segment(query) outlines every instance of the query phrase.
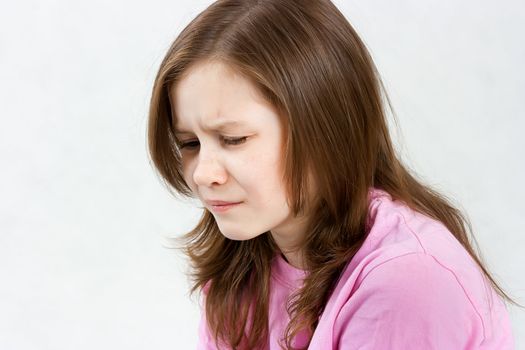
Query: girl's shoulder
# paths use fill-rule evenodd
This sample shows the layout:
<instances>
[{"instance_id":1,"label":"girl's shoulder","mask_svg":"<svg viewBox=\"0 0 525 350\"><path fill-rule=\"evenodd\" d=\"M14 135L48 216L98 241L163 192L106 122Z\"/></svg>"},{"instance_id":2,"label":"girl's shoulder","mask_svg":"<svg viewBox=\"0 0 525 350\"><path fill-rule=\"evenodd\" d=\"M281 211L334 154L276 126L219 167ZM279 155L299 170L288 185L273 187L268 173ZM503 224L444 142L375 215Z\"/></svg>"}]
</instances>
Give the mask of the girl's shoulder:
<instances>
[{"instance_id":1,"label":"girl's shoulder","mask_svg":"<svg viewBox=\"0 0 525 350\"><path fill-rule=\"evenodd\" d=\"M437 348L469 348L466 344L489 344L505 344L500 348L511 348L512 338L509 318L505 306L473 259L449 230L441 223L429 217L414 211L382 190L373 190L370 197L369 230L364 243L346 267L323 313L316 333L323 333L324 326L333 330L334 339L351 339L358 343L361 338L366 345L366 338L375 337L379 348L392 346L397 340L406 347L408 340L432 344ZM381 344L381 339L390 343Z\"/></svg>"}]
</instances>

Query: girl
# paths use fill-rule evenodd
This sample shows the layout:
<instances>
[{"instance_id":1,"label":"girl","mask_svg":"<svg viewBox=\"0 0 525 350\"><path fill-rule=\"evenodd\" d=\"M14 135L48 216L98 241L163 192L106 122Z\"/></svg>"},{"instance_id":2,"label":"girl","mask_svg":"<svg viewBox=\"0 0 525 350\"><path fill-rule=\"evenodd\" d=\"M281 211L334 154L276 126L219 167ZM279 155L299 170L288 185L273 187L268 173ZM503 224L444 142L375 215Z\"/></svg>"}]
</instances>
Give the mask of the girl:
<instances>
[{"instance_id":1,"label":"girl","mask_svg":"<svg viewBox=\"0 0 525 350\"><path fill-rule=\"evenodd\" d=\"M345 17L329 0L219 0L208 7L179 34L162 62L153 88L148 125L149 150L153 163L164 180L181 195L199 199L204 205L202 218L195 228L183 237L184 248L192 263L193 291L202 291L202 317L198 349L513 349L513 337L504 299L516 304L495 282L470 245L468 220L446 198L417 179L398 158L389 135L383 97L384 88L367 49Z\"/></svg>"}]
</instances>

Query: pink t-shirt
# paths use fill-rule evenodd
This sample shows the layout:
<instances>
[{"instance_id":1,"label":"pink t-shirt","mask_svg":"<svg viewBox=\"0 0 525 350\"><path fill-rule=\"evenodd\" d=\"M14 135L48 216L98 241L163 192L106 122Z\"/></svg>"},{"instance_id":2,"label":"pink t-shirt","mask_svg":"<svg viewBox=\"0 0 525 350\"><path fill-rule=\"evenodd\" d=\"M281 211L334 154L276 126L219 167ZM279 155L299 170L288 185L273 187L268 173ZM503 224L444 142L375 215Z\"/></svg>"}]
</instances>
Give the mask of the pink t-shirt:
<instances>
[{"instance_id":1,"label":"pink t-shirt","mask_svg":"<svg viewBox=\"0 0 525 350\"><path fill-rule=\"evenodd\" d=\"M338 349L498 349L515 349L511 325L506 307L467 252L450 232L439 222L412 210L398 201L393 201L388 192L372 187L369 192L369 231L365 242L345 269L321 316L308 348L317 350ZM306 272L287 263L279 253L273 262L269 314L269 336L267 349L276 350L281 349L278 342L289 320L285 307L286 300L290 293L300 286ZM201 315L198 349L217 349L207 327L205 313ZM306 335L298 335L293 341L296 346L306 344Z\"/></svg>"}]
</instances>

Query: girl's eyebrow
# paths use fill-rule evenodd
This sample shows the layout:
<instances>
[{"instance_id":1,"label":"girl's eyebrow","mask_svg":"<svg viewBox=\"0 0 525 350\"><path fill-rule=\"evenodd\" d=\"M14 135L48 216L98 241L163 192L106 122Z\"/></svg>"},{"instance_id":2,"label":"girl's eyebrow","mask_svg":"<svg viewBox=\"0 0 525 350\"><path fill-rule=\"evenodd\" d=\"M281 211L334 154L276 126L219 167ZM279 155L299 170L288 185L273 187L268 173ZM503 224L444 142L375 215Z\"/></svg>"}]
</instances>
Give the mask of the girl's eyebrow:
<instances>
[{"instance_id":1,"label":"girl's eyebrow","mask_svg":"<svg viewBox=\"0 0 525 350\"><path fill-rule=\"evenodd\" d=\"M227 121L223 121L211 126L205 126L203 129L207 131L222 131L227 128L234 126L240 126L244 125L244 123L239 121L231 120ZM177 126L175 129L175 133L176 135L183 134L191 134L192 132L180 129Z\"/></svg>"}]
</instances>

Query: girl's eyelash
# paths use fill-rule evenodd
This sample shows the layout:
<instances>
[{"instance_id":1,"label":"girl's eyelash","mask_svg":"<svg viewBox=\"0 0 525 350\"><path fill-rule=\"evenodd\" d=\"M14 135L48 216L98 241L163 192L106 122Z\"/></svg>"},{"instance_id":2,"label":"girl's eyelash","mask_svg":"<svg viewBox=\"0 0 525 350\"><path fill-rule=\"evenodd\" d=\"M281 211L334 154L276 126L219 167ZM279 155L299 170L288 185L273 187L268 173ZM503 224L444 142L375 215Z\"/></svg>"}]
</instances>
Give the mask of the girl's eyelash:
<instances>
[{"instance_id":1,"label":"girl's eyelash","mask_svg":"<svg viewBox=\"0 0 525 350\"><path fill-rule=\"evenodd\" d=\"M243 143L247 138L248 137L233 138L229 138L223 137L222 139L224 140L226 144L231 145L237 145ZM199 142L197 141L188 141L190 142L181 143L180 145L180 149L186 148L190 148L192 149L197 146L193 146L191 145Z\"/></svg>"}]
</instances>

